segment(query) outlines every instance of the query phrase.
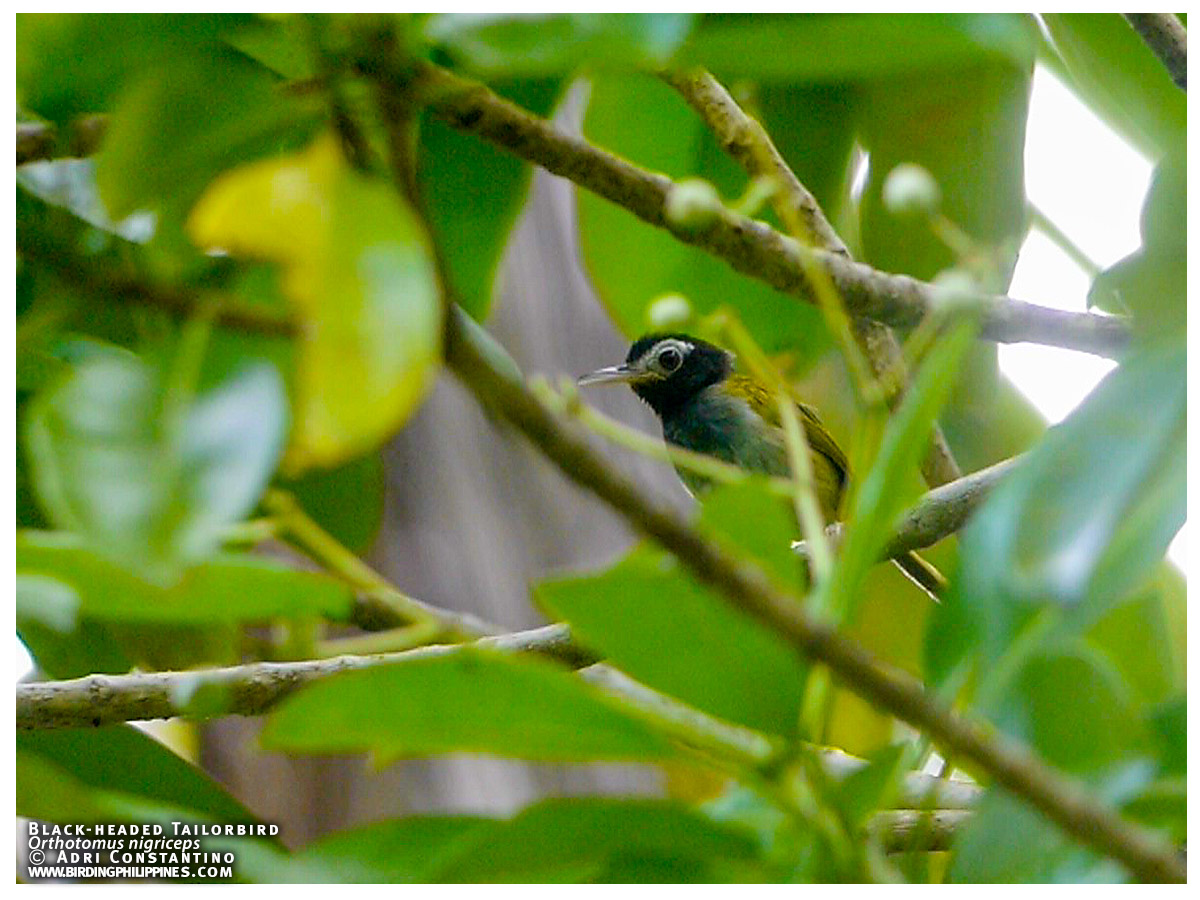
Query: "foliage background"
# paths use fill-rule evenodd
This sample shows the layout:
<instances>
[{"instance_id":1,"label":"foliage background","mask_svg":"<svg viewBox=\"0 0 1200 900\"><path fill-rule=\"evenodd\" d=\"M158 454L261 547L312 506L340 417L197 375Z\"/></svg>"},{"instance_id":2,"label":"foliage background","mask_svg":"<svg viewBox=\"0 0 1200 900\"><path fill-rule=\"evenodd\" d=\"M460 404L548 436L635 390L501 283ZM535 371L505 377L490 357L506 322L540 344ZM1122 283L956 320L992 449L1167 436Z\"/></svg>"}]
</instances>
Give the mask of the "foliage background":
<instances>
[{"instance_id":1,"label":"foliage background","mask_svg":"<svg viewBox=\"0 0 1200 900\"><path fill-rule=\"evenodd\" d=\"M705 64L757 115L860 260L927 280L955 266L985 290L1003 293L1025 225L1021 162L1029 72L1035 57L1058 67L1093 106L1160 163L1142 218L1143 249L1095 279L1094 303L1133 316L1135 344L1080 413L1050 433L997 372L993 344L972 347L939 418L965 471L1035 449L968 532L930 551L956 588L936 612L890 568L838 573L846 630L879 656L941 687L1136 819L1185 838L1183 583L1158 561L1183 519L1184 98L1126 22L1114 16L1021 16L413 18L19 17L18 98L22 114L74 134L80 114L110 114L95 162L52 162L18 169L18 632L49 677L226 663L263 653L304 658L317 649L317 618L352 620L351 592L336 578L281 569L228 548L232 525L259 514L267 484L290 491L322 526L411 595L518 629L536 622L527 592L630 674L701 709L789 744L804 736L874 761L857 780L829 784L797 765L770 791L742 761L741 788L727 788L632 711L579 696L562 717L506 699L509 677L575 684L564 672L483 672L457 694L451 665L424 686L388 684L389 670L329 682L272 715L267 747L302 752L370 751L379 761L459 750L547 760L629 759L654 765L561 769L458 756L363 775L359 762L293 762L247 749L247 723L223 718L208 730L200 760L260 817L287 819L288 857L277 847L241 847L245 878L295 878L1122 879L1122 869L1073 843L1006 793L990 791L947 857L922 853L883 856L868 814L893 804L904 773L927 749L854 694L837 687L816 721L800 713L817 675L645 548L597 578L543 579L550 571L603 569L629 545L627 526L563 479L439 370L438 290L421 221L386 181L386 107L361 61L387 55L386 33L406 52L477 78L534 112L579 121L587 139L671 178L705 177L733 205L747 180L681 98L639 66ZM524 196L529 167L423 113L416 162L431 231L455 295L528 373L577 374L621 358L625 337L645 330L654 297L682 291L702 316L731 311L766 351L783 353L863 473L890 444L854 391L820 315L605 202L543 176L510 250L496 304L490 286ZM18 814L47 818L162 814L165 809L229 817L232 799L125 729L19 733ZM794 581L774 552L794 531L755 487L740 487L709 504L704 527ZM895 163L917 161L936 178L944 217L968 242L886 210L883 181ZM410 811L513 812L538 796L666 792L675 800L538 805L507 825L474 818L389 818ZM212 297L232 298L249 319L287 313L305 325L298 341L209 322ZM898 465L873 505L854 507L875 531L922 491L915 467ZM632 455L614 456L651 495L688 508L669 470ZM917 394L930 408L910 423L914 441L949 387L949 367ZM651 433L656 426L629 396L596 402ZM475 694L508 712L497 732L463 711ZM267 620L285 637L264 651L243 628ZM308 844L323 832L382 818L367 834ZM220 714L227 696L180 700L194 716ZM858 152L872 160L860 202L848 190ZM162 310L174 290L198 302L183 321ZM124 762L125 777L87 768L97 756ZM557 725L541 750L529 743L530 727ZM224 247L230 257L204 257L195 245ZM587 743L589 715L609 723ZM608 316L590 301L585 271ZM440 713L411 722L412 706Z\"/></svg>"}]
</instances>

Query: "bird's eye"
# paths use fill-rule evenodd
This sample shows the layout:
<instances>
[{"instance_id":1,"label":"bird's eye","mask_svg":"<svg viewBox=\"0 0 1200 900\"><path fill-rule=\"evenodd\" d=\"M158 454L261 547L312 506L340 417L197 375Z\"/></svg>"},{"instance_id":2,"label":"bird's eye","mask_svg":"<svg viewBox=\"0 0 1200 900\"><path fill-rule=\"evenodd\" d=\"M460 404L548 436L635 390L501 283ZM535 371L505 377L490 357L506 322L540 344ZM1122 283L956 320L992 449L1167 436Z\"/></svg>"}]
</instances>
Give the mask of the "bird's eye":
<instances>
[{"instance_id":1,"label":"bird's eye","mask_svg":"<svg viewBox=\"0 0 1200 900\"><path fill-rule=\"evenodd\" d=\"M676 371L682 363L682 354L676 347L666 347L658 354L658 362L660 366L665 372L670 373Z\"/></svg>"}]
</instances>

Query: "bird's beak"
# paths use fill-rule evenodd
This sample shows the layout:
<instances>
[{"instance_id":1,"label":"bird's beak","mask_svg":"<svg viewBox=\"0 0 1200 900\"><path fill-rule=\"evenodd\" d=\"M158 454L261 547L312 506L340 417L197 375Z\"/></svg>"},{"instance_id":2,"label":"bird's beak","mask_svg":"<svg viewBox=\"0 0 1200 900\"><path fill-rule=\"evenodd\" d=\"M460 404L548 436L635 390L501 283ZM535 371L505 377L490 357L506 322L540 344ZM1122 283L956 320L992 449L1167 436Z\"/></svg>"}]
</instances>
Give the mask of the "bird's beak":
<instances>
[{"instance_id":1,"label":"bird's beak","mask_svg":"<svg viewBox=\"0 0 1200 900\"><path fill-rule=\"evenodd\" d=\"M611 366L594 371L579 378L577 384L581 386L600 384L627 383L638 377L639 372L627 365L623 364L618 366Z\"/></svg>"}]
</instances>

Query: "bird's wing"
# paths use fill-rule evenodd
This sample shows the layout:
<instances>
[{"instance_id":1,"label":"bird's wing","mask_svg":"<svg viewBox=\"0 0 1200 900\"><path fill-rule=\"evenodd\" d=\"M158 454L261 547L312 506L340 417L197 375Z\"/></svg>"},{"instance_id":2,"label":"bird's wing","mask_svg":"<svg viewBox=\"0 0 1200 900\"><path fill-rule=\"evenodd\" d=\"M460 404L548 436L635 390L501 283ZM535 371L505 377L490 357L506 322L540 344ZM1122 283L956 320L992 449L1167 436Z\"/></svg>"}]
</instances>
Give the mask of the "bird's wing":
<instances>
[{"instance_id":1,"label":"bird's wing","mask_svg":"<svg viewBox=\"0 0 1200 900\"><path fill-rule=\"evenodd\" d=\"M805 432L805 436L811 450L824 456L840 474L843 484L848 474L848 458L821 421L815 409L803 403L796 403ZM773 396L767 388L748 376L736 374L729 377L728 384L730 392L744 399L755 413L768 423L776 427L782 427L777 405Z\"/></svg>"}]
</instances>

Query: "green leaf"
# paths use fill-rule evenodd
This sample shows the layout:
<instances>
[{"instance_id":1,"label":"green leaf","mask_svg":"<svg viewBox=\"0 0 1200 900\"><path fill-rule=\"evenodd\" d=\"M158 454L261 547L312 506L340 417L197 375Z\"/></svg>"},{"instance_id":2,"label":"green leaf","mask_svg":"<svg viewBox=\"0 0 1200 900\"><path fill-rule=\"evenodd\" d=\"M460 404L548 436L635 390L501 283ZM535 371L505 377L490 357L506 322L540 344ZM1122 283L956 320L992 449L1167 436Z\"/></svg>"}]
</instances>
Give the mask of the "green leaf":
<instances>
[{"instance_id":1,"label":"green leaf","mask_svg":"<svg viewBox=\"0 0 1200 900\"><path fill-rule=\"evenodd\" d=\"M71 630L66 632L46 625L40 614L29 615L28 610L40 601L38 594L28 592L29 579L18 575L16 622L17 635L34 660L39 671L48 677L60 679L75 678L94 673L123 673L129 671L135 664L111 629L103 623L87 619L80 619Z\"/></svg>"},{"instance_id":2,"label":"green leaf","mask_svg":"<svg viewBox=\"0 0 1200 900\"><path fill-rule=\"evenodd\" d=\"M1133 313L1135 335L1144 340L1181 331L1186 326L1186 160L1170 158L1158 164L1142 210L1141 221L1142 247L1107 269L1096 278L1089 292L1088 303L1111 312Z\"/></svg>"},{"instance_id":3,"label":"green leaf","mask_svg":"<svg viewBox=\"0 0 1200 900\"><path fill-rule=\"evenodd\" d=\"M1032 747L1054 766L1073 772L1092 772L1117 763L1145 747L1145 737L1127 686L1104 655L1081 641L1074 641L1059 649L1036 653L1026 659L1007 684L996 689L1000 694L994 719L1001 728Z\"/></svg>"},{"instance_id":4,"label":"green leaf","mask_svg":"<svg viewBox=\"0 0 1200 900\"><path fill-rule=\"evenodd\" d=\"M167 835L174 833L172 823L263 824L206 776L129 726L116 726L97 731L44 732L17 738L17 814L58 823L114 823L159 824ZM286 859L276 843L267 837L200 837L199 852L231 852L236 860L235 873L240 879L242 860L256 860L255 871L280 877L287 870L279 863ZM265 863L270 860L278 861L273 870Z\"/></svg>"},{"instance_id":5,"label":"green leaf","mask_svg":"<svg viewBox=\"0 0 1200 900\"><path fill-rule=\"evenodd\" d=\"M1185 346L1179 337L1127 357L1064 422L1052 430L995 491L964 532L961 541L961 587L944 606L963 605L958 615L988 660L996 659L1037 611L1049 607L1068 611L1075 628L1086 628L1127 591L1137 586L1160 560L1185 518ZM930 642L942 639L931 631Z\"/></svg>"},{"instance_id":6,"label":"green leaf","mask_svg":"<svg viewBox=\"0 0 1200 900\"><path fill-rule=\"evenodd\" d=\"M981 801L962 836L956 840L947 880L959 884L1067 882L1125 882L1125 872L1114 860L1101 858L1070 841L1040 813L1005 793L992 789Z\"/></svg>"},{"instance_id":7,"label":"green leaf","mask_svg":"<svg viewBox=\"0 0 1200 900\"><path fill-rule=\"evenodd\" d=\"M856 85L829 83L813 84L769 83L761 85L758 92L756 113L779 151L800 181L814 196L830 221L838 227L849 198L851 160L860 107L861 91Z\"/></svg>"},{"instance_id":8,"label":"green leaf","mask_svg":"<svg viewBox=\"0 0 1200 900\"><path fill-rule=\"evenodd\" d=\"M577 193L581 246L585 263L601 299L623 333L632 338L648 330L647 307L663 293L683 293L700 315L731 306L761 345L769 351L788 349L799 354L801 364L810 364L829 344L829 336L819 312L811 305L783 295L734 271L724 262L699 249L684 245L665 231L643 223L628 212L584 191ZM594 79L583 130L590 140L642 166L677 178L702 177L711 182L726 199L740 197L748 181L744 172L721 149L699 118L671 88L651 76L601 76ZM630 117L631 108L639 111L638 117Z\"/></svg>"},{"instance_id":9,"label":"green leaf","mask_svg":"<svg viewBox=\"0 0 1200 900\"><path fill-rule=\"evenodd\" d=\"M1184 689L1187 684L1175 655L1172 639L1172 625L1168 617L1169 593L1161 583L1161 578L1155 578L1151 584L1117 603L1101 617L1085 634L1090 642L1106 653L1141 702L1152 703L1161 701L1176 691Z\"/></svg>"},{"instance_id":10,"label":"green leaf","mask_svg":"<svg viewBox=\"0 0 1200 900\"><path fill-rule=\"evenodd\" d=\"M1088 304L1113 313L1133 313L1134 336L1142 341L1179 333L1186 325L1186 299L1187 257L1184 248L1170 249L1157 252L1143 248L1123 258L1099 274L1093 283L1088 296Z\"/></svg>"},{"instance_id":11,"label":"green leaf","mask_svg":"<svg viewBox=\"0 0 1200 900\"><path fill-rule=\"evenodd\" d=\"M847 776L834 790L832 799L840 810L845 822L852 828L860 828L871 815L892 803L899 790L902 778L911 768L914 756L912 744L899 743L887 746L873 755L868 764Z\"/></svg>"},{"instance_id":12,"label":"green leaf","mask_svg":"<svg viewBox=\"0 0 1200 900\"><path fill-rule=\"evenodd\" d=\"M787 81L848 81L872 77L888 77L914 70L959 67L1000 59L1024 66L1031 63L1036 49L1037 28L1029 16L985 14L946 14L911 16L891 14L754 15L728 14L706 16L677 58L681 64L706 66L725 78L753 78Z\"/></svg>"},{"instance_id":13,"label":"green leaf","mask_svg":"<svg viewBox=\"0 0 1200 900\"><path fill-rule=\"evenodd\" d=\"M1182 847L1187 842L1187 775L1178 775L1159 779L1145 787L1143 791L1123 805L1122 813L1161 832ZM1184 745L1182 752L1187 753Z\"/></svg>"},{"instance_id":14,"label":"green leaf","mask_svg":"<svg viewBox=\"0 0 1200 900\"><path fill-rule=\"evenodd\" d=\"M740 830L723 826L674 802L596 798L547 800L527 809L500 827L469 832L466 839L456 843L454 856L440 865L431 880L451 882L508 882L610 880L605 871L641 872L641 880L710 881L722 863L751 864L756 856L753 840Z\"/></svg>"},{"instance_id":15,"label":"green leaf","mask_svg":"<svg viewBox=\"0 0 1200 900\"><path fill-rule=\"evenodd\" d=\"M462 649L342 674L304 689L272 713L262 737L265 746L294 752L335 753L371 751L381 763L401 757L460 752L472 752L539 760L650 760L672 758L676 753L669 741L634 713L586 685L574 675L548 663L473 649Z\"/></svg>"},{"instance_id":16,"label":"green leaf","mask_svg":"<svg viewBox=\"0 0 1200 900\"><path fill-rule=\"evenodd\" d=\"M862 594L861 588L867 572L876 562L891 533L891 527L909 498L903 489L907 478L927 452L931 430L938 414L951 392L959 367L975 336L976 322L968 320L955 323L930 351L907 391L900 406L887 424L877 456L854 494L847 519L848 527L827 595L817 597L817 609L835 617L835 622L853 618Z\"/></svg>"},{"instance_id":17,"label":"green leaf","mask_svg":"<svg viewBox=\"0 0 1200 900\"><path fill-rule=\"evenodd\" d=\"M295 387L294 433L286 461L294 473L313 465L332 466L376 448L410 416L432 384L440 353L441 311L434 269L419 220L388 186L356 174L343 159L333 136L325 135L300 154L248 164L223 175L208 190L193 211L189 224L194 239L204 247L223 247L235 256L272 260L281 263L281 287L301 325Z\"/></svg>"},{"instance_id":18,"label":"green leaf","mask_svg":"<svg viewBox=\"0 0 1200 900\"><path fill-rule=\"evenodd\" d=\"M424 24L424 37L439 51L449 56L456 66L486 78L566 76L585 63L612 68L661 68L687 35L693 17L689 14L483 14L442 14L430 16Z\"/></svg>"},{"instance_id":19,"label":"green leaf","mask_svg":"<svg viewBox=\"0 0 1200 900\"><path fill-rule=\"evenodd\" d=\"M861 139L871 158L861 203L861 235L864 261L885 271L903 273L927 280L954 264L975 265L975 272L988 288L1002 292L1007 286L1025 230L1024 148L1031 67L998 62L942 72L933 71L874 81L864 88ZM939 185L942 213L990 251L989 258L960 261L928 225L892 213L883 202L883 186L892 169L904 163L916 163L928 171Z\"/></svg>"},{"instance_id":20,"label":"green leaf","mask_svg":"<svg viewBox=\"0 0 1200 900\"><path fill-rule=\"evenodd\" d=\"M188 211L204 189L220 172L240 162L277 152L311 134L322 117L316 98L301 99L282 90L280 81L263 67L227 47L200 47L171 60L166 72L152 68L124 93L114 109L96 165L97 184L110 214L120 219L136 210L156 210L158 233L186 245L181 229Z\"/></svg>"},{"instance_id":21,"label":"green leaf","mask_svg":"<svg viewBox=\"0 0 1200 900\"><path fill-rule=\"evenodd\" d=\"M117 235L129 241L143 243L151 238L154 232L154 219L147 213L135 213L116 222L109 213L101 197L96 181L96 161L92 159L61 159L25 165L17 171L17 182L19 186L48 204L64 208L91 225ZM18 217L18 222L23 224L28 210L27 206ZM62 229L68 233L72 230L79 231L77 223L71 223L77 227Z\"/></svg>"},{"instance_id":22,"label":"green leaf","mask_svg":"<svg viewBox=\"0 0 1200 900\"><path fill-rule=\"evenodd\" d=\"M372 452L329 470L312 470L297 480L284 483L285 489L294 496L306 513L341 544L357 554L365 554L370 548L380 526L384 509L385 475L383 461L379 452Z\"/></svg>"},{"instance_id":23,"label":"green leaf","mask_svg":"<svg viewBox=\"0 0 1200 900\"><path fill-rule=\"evenodd\" d=\"M1164 771L1169 774L1180 775L1186 774L1187 764L1187 706L1186 695L1182 694L1160 704L1151 711L1149 717L1150 728L1158 745L1158 755Z\"/></svg>"},{"instance_id":24,"label":"green leaf","mask_svg":"<svg viewBox=\"0 0 1200 900\"><path fill-rule=\"evenodd\" d=\"M733 544L744 557L760 564L784 585L802 585L805 572L791 546L798 532L792 503L769 492L765 479L753 477L743 483L716 485L704 493L700 507L700 527L716 538Z\"/></svg>"},{"instance_id":25,"label":"green leaf","mask_svg":"<svg viewBox=\"0 0 1200 900\"><path fill-rule=\"evenodd\" d=\"M490 306L497 269L513 225L528 193L532 167L476 138L459 133L429 114L422 120L418 161L418 175L432 230L446 264L456 299L471 316L483 322ZM561 92L562 82L556 79L503 82L492 89L536 115L547 115Z\"/></svg>"},{"instance_id":26,"label":"green leaf","mask_svg":"<svg viewBox=\"0 0 1200 900\"><path fill-rule=\"evenodd\" d=\"M105 791L112 791L193 810L216 819L234 822L250 822L256 818L204 772L188 763L148 735L128 725L116 725L95 729L64 729L17 732L17 752L33 754L63 769L81 784Z\"/></svg>"},{"instance_id":27,"label":"green leaf","mask_svg":"<svg viewBox=\"0 0 1200 900\"><path fill-rule=\"evenodd\" d=\"M91 549L74 534L23 531L17 535L17 571L22 577L45 576L70 587L78 597L78 615L119 622L176 624L256 621L269 618L320 615L341 619L347 618L353 600L347 587L327 576L292 570L264 558L224 553L215 555L210 561L186 570L177 582L166 587L146 581Z\"/></svg>"},{"instance_id":28,"label":"green leaf","mask_svg":"<svg viewBox=\"0 0 1200 900\"><path fill-rule=\"evenodd\" d=\"M578 640L641 682L714 715L776 734L795 735L807 668L796 652L766 627L731 608L724 600L693 580L671 556L644 545L604 574L545 581L535 589L536 601L554 617L569 621Z\"/></svg>"},{"instance_id":29,"label":"green leaf","mask_svg":"<svg viewBox=\"0 0 1200 900\"><path fill-rule=\"evenodd\" d=\"M1165 68L1140 37L1119 14L1046 14L1041 17L1066 68L1073 87L1087 103L1128 141L1153 160L1182 152L1186 144L1186 94L1173 84Z\"/></svg>"},{"instance_id":30,"label":"green leaf","mask_svg":"<svg viewBox=\"0 0 1200 900\"><path fill-rule=\"evenodd\" d=\"M460 846L481 833L492 833L503 827L497 820L473 816L411 816L385 821L328 835L297 852L288 863L290 880L335 883L428 883L447 858Z\"/></svg>"},{"instance_id":31,"label":"green leaf","mask_svg":"<svg viewBox=\"0 0 1200 900\"><path fill-rule=\"evenodd\" d=\"M131 76L149 71L169 70L172 59L193 52L195 48L217 40L221 35L244 27L253 20L243 14L87 14L25 14L17 16L16 62L18 101L24 108L61 124L80 114L110 111L113 100Z\"/></svg>"},{"instance_id":32,"label":"green leaf","mask_svg":"<svg viewBox=\"0 0 1200 900\"><path fill-rule=\"evenodd\" d=\"M155 577L168 580L186 565L207 558L218 547L224 527L243 518L254 506L276 466L286 426L286 397L275 369L265 366L252 367L178 411L169 408L172 397L159 374L133 356L112 349L83 359L63 382L39 398L30 412L26 431L39 498L54 521L86 538L94 547Z\"/></svg>"}]
</instances>

